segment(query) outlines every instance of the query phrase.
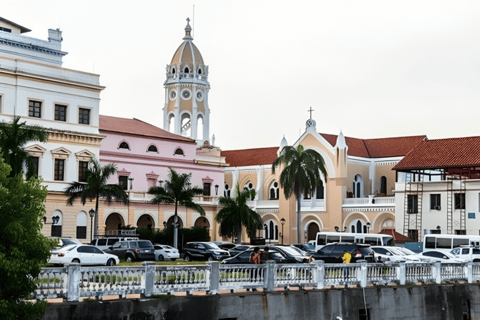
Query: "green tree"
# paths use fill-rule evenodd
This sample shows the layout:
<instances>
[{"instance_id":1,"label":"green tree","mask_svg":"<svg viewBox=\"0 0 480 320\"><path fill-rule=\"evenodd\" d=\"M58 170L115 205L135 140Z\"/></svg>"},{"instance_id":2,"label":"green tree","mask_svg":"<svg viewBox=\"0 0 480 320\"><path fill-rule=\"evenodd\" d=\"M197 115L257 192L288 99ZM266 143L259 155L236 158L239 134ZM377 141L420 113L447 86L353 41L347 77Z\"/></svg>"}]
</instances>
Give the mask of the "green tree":
<instances>
[{"instance_id":1,"label":"green tree","mask_svg":"<svg viewBox=\"0 0 480 320\"><path fill-rule=\"evenodd\" d=\"M46 212L44 203L48 192L45 186L41 186L41 180L34 178L24 181L22 172L12 177L10 165L9 167L0 156L0 222L0 275L0 319L40 319L47 309L47 303L38 301L34 303L25 301L24 299L31 299L30 295L36 287L36 279L41 270L41 266L45 264L50 255L50 248L55 245L56 241L47 238L41 234L42 220Z\"/></svg>"},{"instance_id":2,"label":"green tree","mask_svg":"<svg viewBox=\"0 0 480 320\"><path fill-rule=\"evenodd\" d=\"M245 226L248 236L252 239L256 237L256 231L262 228L262 220L258 213L253 210L247 205L247 201L254 198L256 194L255 190L244 189L241 193L238 184L236 187L236 198L224 197L219 197L219 204L223 207L217 214L215 219L220 225L220 234L225 236L232 237L234 233L237 235L237 243L242 243L242 225Z\"/></svg>"},{"instance_id":3,"label":"green tree","mask_svg":"<svg viewBox=\"0 0 480 320\"><path fill-rule=\"evenodd\" d=\"M111 176L116 173L117 169L116 164L108 164L102 167L99 162L92 158L89 160L89 166L85 173L85 182L72 182L64 191L68 198L66 204L71 206L76 199L80 199L82 205L85 205L87 200L93 201L95 198L95 209L94 232L96 238L98 235L98 216L99 198L104 198L107 203L111 203L113 201L120 201L127 205L129 201L128 196L122 186L115 184L106 184Z\"/></svg>"},{"instance_id":4,"label":"green tree","mask_svg":"<svg viewBox=\"0 0 480 320\"><path fill-rule=\"evenodd\" d=\"M280 175L280 184L283 189L285 197L288 199L294 194L297 201L297 238L298 243L303 243L301 224L301 196L304 194L312 194L321 181L321 173L325 178L325 182L327 182L327 173L324 160L320 154L314 150L305 150L301 144L296 147L290 146L285 146L282 150L280 156L272 163L272 172L275 173L276 168L283 165L283 169Z\"/></svg>"},{"instance_id":5,"label":"green tree","mask_svg":"<svg viewBox=\"0 0 480 320\"><path fill-rule=\"evenodd\" d=\"M35 125L26 125L26 122L20 122L21 118L15 115L11 123L3 122L5 121L0 122L0 146L2 146L2 150L0 156L4 158L6 164L10 165L11 169L9 176L11 177L15 176L24 170L25 166L27 169L27 177L31 177L34 173L34 165L28 152L24 148L27 143L36 141L41 142L46 142L48 138L48 133L43 127Z\"/></svg>"},{"instance_id":6,"label":"green tree","mask_svg":"<svg viewBox=\"0 0 480 320\"><path fill-rule=\"evenodd\" d=\"M203 195L203 189L199 187L195 187L191 186L191 174L179 174L171 168L169 168L169 180L165 181L164 187L161 186L157 187L151 187L147 193L151 194L155 196L150 202L154 204L175 204L174 219L174 230L173 245L176 249L178 246L178 206L180 205L198 212L202 215L206 215L204 209L193 201L194 196Z\"/></svg>"}]
</instances>

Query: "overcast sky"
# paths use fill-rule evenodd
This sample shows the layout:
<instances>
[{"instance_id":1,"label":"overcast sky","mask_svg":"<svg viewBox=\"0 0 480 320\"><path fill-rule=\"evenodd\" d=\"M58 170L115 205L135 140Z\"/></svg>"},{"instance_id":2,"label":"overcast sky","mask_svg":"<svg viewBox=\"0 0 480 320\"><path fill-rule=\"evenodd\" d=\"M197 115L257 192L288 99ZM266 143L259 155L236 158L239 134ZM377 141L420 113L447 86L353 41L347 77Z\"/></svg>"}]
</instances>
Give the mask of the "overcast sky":
<instances>
[{"instance_id":1,"label":"overcast sky","mask_svg":"<svg viewBox=\"0 0 480 320\"><path fill-rule=\"evenodd\" d=\"M215 144L225 150L277 146L284 134L289 144L294 143L305 128L309 106L314 109L313 115L319 132L337 134L341 128L346 136L368 138L426 134L430 138L480 135L480 1L264 1L204 1L37 1L16 0L2 3L1 16L31 29L29 36L47 39L47 28L60 28L63 32L63 50L70 52L64 59L63 67L101 74L100 81L106 88L101 94L100 113L106 115L141 119L163 128L163 116L165 69L182 40L187 17L191 17L195 3L194 40L209 68L211 121L210 132L216 136Z\"/></svg>"}]
</instances>

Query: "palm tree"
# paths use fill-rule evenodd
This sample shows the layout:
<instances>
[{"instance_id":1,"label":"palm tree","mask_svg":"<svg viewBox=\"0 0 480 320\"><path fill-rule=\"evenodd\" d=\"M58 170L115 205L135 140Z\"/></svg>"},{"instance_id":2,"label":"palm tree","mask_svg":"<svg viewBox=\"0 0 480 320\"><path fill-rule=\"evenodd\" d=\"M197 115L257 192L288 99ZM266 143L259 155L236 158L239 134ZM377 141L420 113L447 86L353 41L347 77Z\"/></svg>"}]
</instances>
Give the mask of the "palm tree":
<instances>
[{"instance_id":1,"label":"palm tree","mask_svg":"<svg viewBox=\"0 0 480 320\"><path fill-rule=\"evenodd\" d=\"M6 164L10 165L12 169L9 176L12 177L22 172L25 166L27 170L26 174L29 178L34 175L34 164L28 152L24 148L27 143L36 141L41 142L46 142L48 138L48 133L43 127L36 125L26 125L26 122L20 122L21 117L15 115L11 123L3 122L5 121L0 122L0 146L2 146L0 156L4 159Z\"/></svg>"},{"instance_id":2,"label":"palm tree","mask_svg":"<svg viewBox=\"0 0 480 320\"><path fill-rule=\"evenodd\" d=\"M290 146L285 146L282 150L279 157L272 163L272 172L275 173L276 166L285 165L280 175L280 184L284 191L284 195L288 200L294 194L297 200L297 231L298 243L303 243L302 239L301 220L301 196L304 194L312 194L321 181L321 171L327 183L327 173L324 160L320 154L314 150L305 150L301 144L296 147Z\"/></svg>"},{"instance_id":3,"label":"palm tree","mask_svg":"<svg viewBox=\"0 0 480 320\"><path fill-rule=\"evenodd\" d=\"M244 189L241 193L237 184L236 191L237 196L235 198L225 197L219 197L219 204L223 207L217 214L215 219L220 225L220 233L225 236L231 237L235 232L237 236L237 243L242 243L242 225L245 226L248 235L251 239L255 238L256 231L262 228L262 220L258 213L253 210L247 205L247 201L254 198L256 194L255 190Z\"/></svg>"},{"instance_id":4,"label":"palm tree","mask_svg":"<svg viewBox=\"0 0 480 320\"><path fill-rule=\"evenodd\" d=\"M99 162L92 158L91 158L87 169L85 172L85 182L72 182L69 187L66 188L64 192L68 196L67 205L73 205L73 203L78 197L84 206L88 198L91 202L94 198L96 200L95 209L94 236L98 237L98 215L99 199L100 197L105 198L106 203L110 203L114 200L123 202L125 204L129 204L128 196L122 186L115 184L107 184L108 179L118 170L115 164L108 164L102 167Z\"/></svg>"},{"instance_id":5,"label":"palm tree","mask_svg":"<svg viewBox=\"0 0 480 320\"><path fill-rule=\"evenodd\" d=\"M178 246L178 206L180 205L198 212L202 215L206 215L204 209L193 201L194 196L203 195L203 189L199 187L192 187L190 182L191 178L191 174L179 174L171 168L169 168L169 180L165 181L165 187L151 187L147 193L151 194L155 196L150 202L154 204L175 204L174 223L174 234L173 245L176 249Z\"/></svg>"}]
</instances>

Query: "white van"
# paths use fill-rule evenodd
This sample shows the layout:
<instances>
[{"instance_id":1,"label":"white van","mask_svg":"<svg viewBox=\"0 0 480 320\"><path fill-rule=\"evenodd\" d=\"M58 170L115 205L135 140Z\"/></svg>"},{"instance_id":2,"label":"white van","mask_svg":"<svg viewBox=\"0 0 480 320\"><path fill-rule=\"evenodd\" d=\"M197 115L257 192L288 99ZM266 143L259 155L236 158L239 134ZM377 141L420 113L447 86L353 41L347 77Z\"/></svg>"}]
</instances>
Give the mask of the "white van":
<instances>
[{"instance_id":1,"label":"white van","mask_svg":"<svg viewBox=\"0 0 480 320\"><path fill-rule=\"evenodd\" d=\"M395 242L393 236L384 234L370 234L356 233L334 232L319 232L317 233L315 250L318 251L325 245L329 243L335 243L339 242L348 243L354 243L369 244L372 246L395 246Z\"/></svg>"},{"instance_id":2,"label":"white van","mask_svg":"<svg viewBox=\"0 0 480 320\"><path fill-rule=\"evenodd\" d=\"M458 235L436 234L429 234L424 236L423 247L423 251L428 251L433 250L445 252L451 252L452 249L457 247L464 246L480 247L480 236L470 235Z\"/></svg>"},{"instance_id":3,"label":"white van","mask_svg":"<svg viewBox=\"0 0 480 320\"><path fill-rule=\"evenodd\" d=\"M104 238L96 238L91 241L91 245L92 245L103 251L114 245L117 242L123 240L137 240L140 238L136 237L108 237Z\"/></svg>"}]
</instances>

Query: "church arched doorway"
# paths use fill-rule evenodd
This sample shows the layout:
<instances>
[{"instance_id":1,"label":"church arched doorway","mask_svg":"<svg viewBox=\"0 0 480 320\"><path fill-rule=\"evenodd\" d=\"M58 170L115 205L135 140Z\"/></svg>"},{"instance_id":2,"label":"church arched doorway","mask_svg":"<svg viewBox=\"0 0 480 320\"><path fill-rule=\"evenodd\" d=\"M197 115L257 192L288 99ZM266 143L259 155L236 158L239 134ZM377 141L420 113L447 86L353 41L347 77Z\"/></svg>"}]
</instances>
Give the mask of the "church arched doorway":
<instances>
[{"instance_id":1,"label":"church arched doorway","mask_svg":"<svg viewBox=\"0 0 480 320\"><path fill-rule=\"evenodd\" d=\"M150 229L155 228L155 223L151 216L147 214L143 214L138 220L137 223L137 227L139 228L143 228Z\"/></svg>"},{"instance_id":2,"label":"church arched doorway","mask_svg":"<svg viewBox=\"0 0 480 320\"><path fill-rule=\"evenodd\" d=\"M313 222L308 225L307 234L307 241L314 240L316 239L316 236L319 231L319 225L314 222Z\"/></svg>"},{"instance_id":3,"label":"church arched doorway","mask_svg":"<svg viewBox=\"0 0 480 320\"><path fill-rule=\"evenodd\" d=\"M118 213L111 213L107 218L106 220L105 233L108 234L108 232L112 231L116 231L118 230L125 225L123 217Z\"/></svg>"},{"instance_id":4,"label":"church arched doorway","mask_svg":"<svg viewBox=\"0 0 480 320\"><path fill-rule=\"evenodd\" d=\"M200 218L197 218L194 224L194 227L197 227L209 229L210 228L210 224L207 218L203 217L198 217Z\"/></svg>"}]
</instances>

